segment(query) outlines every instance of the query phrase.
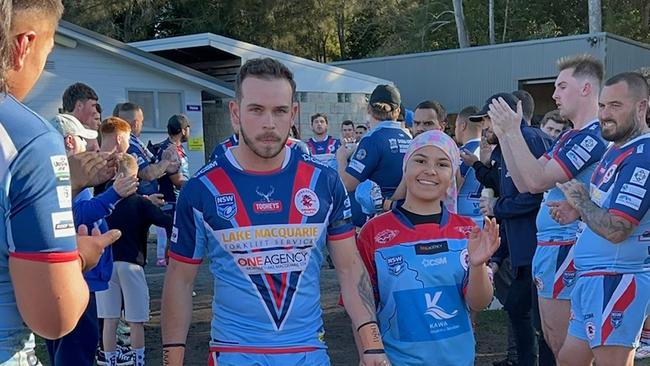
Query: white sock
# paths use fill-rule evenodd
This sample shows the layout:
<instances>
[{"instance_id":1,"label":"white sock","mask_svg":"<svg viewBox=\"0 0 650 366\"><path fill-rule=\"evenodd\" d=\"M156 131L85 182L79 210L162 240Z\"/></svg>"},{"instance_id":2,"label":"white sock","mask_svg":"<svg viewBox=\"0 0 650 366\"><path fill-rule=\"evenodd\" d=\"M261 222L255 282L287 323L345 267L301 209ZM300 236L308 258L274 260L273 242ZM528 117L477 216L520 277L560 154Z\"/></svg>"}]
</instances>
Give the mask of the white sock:
<instances>
[{"instance_id":1,"label":"white sock","mask_svg":"<svg viewBox=\"0 0 650 366\"><path fill-rule=\"evenodd\" d=\"M133 349L133 350L135 354L135 366L144 366L145 364L145 348L143 347L141 348L137 348Z\"/></svg>"}]
</instances>

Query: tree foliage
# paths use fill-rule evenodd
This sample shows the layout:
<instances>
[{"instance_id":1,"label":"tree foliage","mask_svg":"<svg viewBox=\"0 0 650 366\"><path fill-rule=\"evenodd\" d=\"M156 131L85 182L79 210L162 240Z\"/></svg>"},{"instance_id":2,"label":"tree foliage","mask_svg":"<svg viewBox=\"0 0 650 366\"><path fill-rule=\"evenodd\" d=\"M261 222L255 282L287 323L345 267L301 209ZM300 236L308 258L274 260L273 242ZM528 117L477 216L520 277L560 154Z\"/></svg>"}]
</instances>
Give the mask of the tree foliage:
<instances>
[{"instance_id":1,"label":"tree foliage","mask_svg":"<svg viewBox=\"0 0 650 366\"><path fill-rule=\"evenodd\" d=\"M210 32L323 62L454 48L459 47L452 0L387 0L380 2L360 0L143 0L76 0L66 2L64 19L97 32L126 42L205 32ZM588 0L494 0L494 23L497 43L588 33ZM603 30L650 44L650 0L602 0ZM489 44L488 0L463 0L463 5L470 45L475 46Z\"/></svg>"}]
</instances>

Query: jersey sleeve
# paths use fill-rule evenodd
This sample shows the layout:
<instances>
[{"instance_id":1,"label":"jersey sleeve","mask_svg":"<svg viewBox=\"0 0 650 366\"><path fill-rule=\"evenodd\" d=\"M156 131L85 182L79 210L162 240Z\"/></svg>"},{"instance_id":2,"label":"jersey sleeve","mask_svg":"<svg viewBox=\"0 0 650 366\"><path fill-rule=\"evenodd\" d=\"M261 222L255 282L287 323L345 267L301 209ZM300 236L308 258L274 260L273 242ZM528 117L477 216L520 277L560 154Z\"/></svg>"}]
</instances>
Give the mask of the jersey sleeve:
<instances>
[{"instance_id":1,"label":"jersey sleeve","mask_svg":"<svg viewBox=\"0 0 650 366\"><path fill-rule=\"evenodd\" d=\"M349 198L342 182L340 178L338 176L331 178L334 182L332 200L332 210L329 217L328 236L328 241L332 241L345 239L354 236L355 230L351 220L351 206Z\"/></svg>"},{"instance_id":2,"label":"jersey sleeve","mask_svg":"<svg viewBox=\"0 0 650 366\"><path fill-rule=\"evenodd\" d=\"M648 189L650 189L650 160L643 154L632 155L624 162L619 171L610 195L610 203L608 209L610 213L624 218L637 226L650 207L650 199L646 198Z\"/></svg>"},{"instance_id":3,"label":"jersey sleeve","mask_svg":"<svg viewBox=\"0 0 650 366\"><path fill-rule=\"evenodd\" d=\"M372 229L373 225L371 223L367 223L360 232L356 242L360 256L367 270L371 283L373 289L373 293L375 297L375 303L379 305L379 293L377 277L377 271L374 259L374 254L375 252Z\"/></svg>"},{"instance_id":4,"label":"jersey sleeve","mask_svg":"<svg viewBox=\"0 0 650 366\"><path fill-rule=\"evenodd\" d=\"M8 189L9 209L5 217L7 228L7 240L10 256L36 261L49 262L73 261L77 259L75 227L71 206L71 194L68 161L63 148L61 136L53 131L39 136L22 149L9 168L10 179Z\"/></svg>"},{"instance_id":5,"label":"jersey sleeve","mask_svg":"<svg viewBox=\"0 0 650 366\"><path fill-rule=\"evenodd\" d=\"M202 213L201 198L202 188L200 180L191 178L181 192L178 198L170 242L170 257L181 262L192 264L200 264L204 256L207 244L207 240Z\"/></svg>"},{"instance_id":6,"label":"jersey sleeve","mask_svg":"<svg viewBox=\"0 0 650 366\"><path fill-rule=\"evenodd\" d=\"M131 144L127 150L127 153L130 154L135 157L136 160L138 165L139 171L145 168L149 165L149 161L146 156L145 156L136 148L132 145Z\"/></svg>"},{"instance_id":7,"label":"jersey sleeve","mask_svg":"<svg viewBox=\"0 0 650 366\"><path fill-rule=\"evenodd\" d=\"M585 133L576 135L570 139L562 146L554 150L551 157L559 164L570 180L578 175L581 171L587 168L593 164L600 161L607 148L603 140ZM563 141L559 138L558 143Z\"/></svg>"},{"instance_id":8,"label":"jersey sleeve","mask_svg":"<svg viewBox=\"0 0 650 366\"><path fill-rule=\"evenodd\" d=\"M370 137L362 138L345 171L360 182L370 178L372 172L376 170L381 155L378 144L374 139Z\"/></svg>"}]
</instances>

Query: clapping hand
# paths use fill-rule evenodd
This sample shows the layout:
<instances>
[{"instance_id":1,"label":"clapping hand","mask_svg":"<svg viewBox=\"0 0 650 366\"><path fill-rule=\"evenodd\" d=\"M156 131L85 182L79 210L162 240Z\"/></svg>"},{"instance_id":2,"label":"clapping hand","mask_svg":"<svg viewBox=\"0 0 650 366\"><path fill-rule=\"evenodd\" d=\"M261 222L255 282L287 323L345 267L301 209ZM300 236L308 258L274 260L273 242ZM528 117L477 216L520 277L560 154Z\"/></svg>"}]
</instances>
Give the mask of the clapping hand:
<instances>
[{"instance_id":1,"label":"clapping hand","mask_svg":"<svg viewBox=\"0 0 650 366\"><path fill-rule=\"evenodd\" d=\"M506 132L516 130L518 130L523 117L523 112L522 105L520 101L517 104L517 112L513 111L503 98L499 97L498 99L493 99L488 111L488 114L491 120L494 131L498 138L504 136Z\"/></svg>"}]
</instances>

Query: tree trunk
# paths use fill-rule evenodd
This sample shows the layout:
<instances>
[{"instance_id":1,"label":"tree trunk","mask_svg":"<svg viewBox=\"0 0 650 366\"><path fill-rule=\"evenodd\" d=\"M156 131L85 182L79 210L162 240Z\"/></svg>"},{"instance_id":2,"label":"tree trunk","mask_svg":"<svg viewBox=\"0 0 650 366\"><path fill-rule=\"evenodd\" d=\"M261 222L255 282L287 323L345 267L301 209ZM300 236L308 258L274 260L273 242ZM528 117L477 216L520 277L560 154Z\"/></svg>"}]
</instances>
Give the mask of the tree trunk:
<instances>
[{"instance_id":1,"label":"tree trunk","mask_svg":"<svg viewBox=\"0 0 650 366\"><path fill-rule=\"evenodd\" d=\"M588 0L589 25L589 33L597 33L602 31L602 13L601 0Z\"/></svg>"},{"instance_id":2,"label":"tree trunk","mask_svg":"<svg viewBox=\"0 0 650 366\"><path fill-rule=\"evenodd\" d=\"M464 13L463 11L462 0L453 0L453 5L456 25L458 37L459 47L464 48L469 47L469 37L467 31Z\"/></svg>"},{"instance_id":3,"label":"tree trunk","mask_svg":"<svg viewBox=\"0 0 650 366\"><path fill-rule=\"evenodd\" d=\"M496 42L495 34L494 13L494 0L489 0L489 40L490 44L495 44Z\"/></svg>"},{"instance_id":4,"label":"tree trunk","mask_svg":"<svg viewBox=\"0 0 650 366\"><path fill-rule=\"evenodd\" d=\"M344 2L335 10L337 37L338 35L339 51L341 60L345 60L347 58L345 38L345 13Z\"/></svg>"},{"instance_id":5,"label":"tree trunk","mask_svg":"<svg viewBox=\"0 0 650 366\"><path fill-rule=\"evenodd\" d=\"M507 27L509 11L509 0L506 0L505 10L504 17L504 22L502 36L502 43L506 43L505 42L507 31Z\"/></svg>"}]
</instances>

